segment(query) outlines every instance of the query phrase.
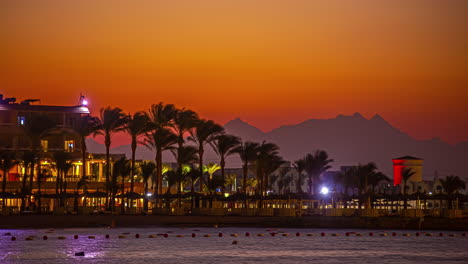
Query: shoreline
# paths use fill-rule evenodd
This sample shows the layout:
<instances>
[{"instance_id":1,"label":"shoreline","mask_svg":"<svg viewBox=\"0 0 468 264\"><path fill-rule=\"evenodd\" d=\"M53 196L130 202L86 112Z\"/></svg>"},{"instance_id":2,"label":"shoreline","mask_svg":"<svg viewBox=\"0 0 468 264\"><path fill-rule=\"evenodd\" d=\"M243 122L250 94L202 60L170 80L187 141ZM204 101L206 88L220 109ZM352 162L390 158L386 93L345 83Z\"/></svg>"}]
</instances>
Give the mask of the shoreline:
<instances>
[{"instance_id":1,"label":"shoreline","mask_svg":"<svg viewBox=\"0 0 468 264\"><path fill-rule=\"evenodd\" d=\"M0 216L0 229L29 229L52 228L82 228L105 227L164 227L168 226L187 227L268 227L291 228L340 228L373 229L416 230L437 230L468 231L468 218L462 218L455 219L445 218L414 218L392 217L341 217L319 216L291 217L253 217L231 216L176 216L136 215L64 215L60 216L44 215L17 215L13 216Z\"/></svg>"}]
</instances>

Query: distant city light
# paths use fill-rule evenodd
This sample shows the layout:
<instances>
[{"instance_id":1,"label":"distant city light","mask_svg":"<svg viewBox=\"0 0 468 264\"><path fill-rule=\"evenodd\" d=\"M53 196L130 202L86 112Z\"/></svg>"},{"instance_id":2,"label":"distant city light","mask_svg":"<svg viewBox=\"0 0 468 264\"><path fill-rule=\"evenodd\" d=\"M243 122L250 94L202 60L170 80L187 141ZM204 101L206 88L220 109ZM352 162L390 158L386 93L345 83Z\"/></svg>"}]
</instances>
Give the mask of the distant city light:
<instances>
[{"instance_id":1,"label":"distant city light","mask_svg":"<svg viewBox=\"0 0 468 264\"><path fill-rule=\"evenodd\" d=\"M151 193L147 193L146 196L149 197L153 195Z\"/></svg>"},{"instance_id":2,"label":"distant city light","mask_svg":"<svg viewBox=\"0 0 468 264\"><path fill-rule=\"evenodd\" d=\"M324 195L327 195L329 193L329 189L326 187L322 187L320 193Z\"/></svg>"},{"instance_id":3,"label":"distant city light","mask_svg":"<svg viewBox=\"0 0 468 264\"><path fill-rule=\"evenodd\" d=\"M432 192L429 192L429 195L432 195Z\"/></svg>"}]
</instances>

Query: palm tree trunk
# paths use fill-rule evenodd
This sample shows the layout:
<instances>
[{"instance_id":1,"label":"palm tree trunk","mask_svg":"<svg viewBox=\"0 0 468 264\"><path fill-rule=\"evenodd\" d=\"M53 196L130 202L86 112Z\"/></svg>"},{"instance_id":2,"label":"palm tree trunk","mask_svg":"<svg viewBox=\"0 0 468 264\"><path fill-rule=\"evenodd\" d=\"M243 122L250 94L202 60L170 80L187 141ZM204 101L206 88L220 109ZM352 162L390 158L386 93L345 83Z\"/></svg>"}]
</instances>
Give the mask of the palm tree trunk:
<instances>
[{"instance_id":1,"label":"palm tree trunk","mask_svg":"<svg viewBox=\"0 0 468 264\"><path fill-rule=\"evenodd\" d=\"M111 170L110 161L110 147L111 143L110 139L110 135L106 135L105 138L106 156L106 200L105 202L108 209L110 208L109 193L110 174Z\"/></svg>"},{"instance_id":2,"label":"palm tree trunk","mask_svg":"<svg viewBox=\"0 0 468 264\"><path fill-rule=\"evenodd\" d=\"M135 166L135 156L137 145L137 141L136 136L132 136L132 144L131 149L132 149L131 168L130 175L131 179L130 184L130 193L133 193L134 191L134 184ZM133 207L133 199L130 199L129 205L127 206L132 207ZM145 194L146 196L146 193Z\"/></svg>"},{"instance_id":3,"label":"palm tree trunk","mask_svg":"<svg viewBox=\"0 0 468 264\"><path fill-rule=\"evenodd\" d=\"M243 166L243 186L244 202L244 206L247 207L247 180L248 168L248 164L246 161Z\"/></svg>"},{"instance_id":4,"label":"palm tree trunk","mask_svg":"<svg viewBox=\"0 0 468 264\"><path fill-rule=\"evenodd\" d=\"M28 164L25 164L25 173L23 174L22 183L22 193L25 194L26 192L26 183L28 175L27 174L28 168ZM21 204L20 211L24 211L25 209L25 207L26 199L24 194L21 199Z\"/></svg>"},{"instance_id":5,"label":"palm tree trunk","mask_svg":"<svg viewBox=\"0 0 468 264\"><path fill-rule=\"evenodd\" d=\"M224 157L221 157L220 165L221 169L221 174L223 182L222 188L223 196L225 192L225 183L224 185L225 181L225 161Z\"/></svg>"},{"instance_id":6,"label":"palm tree trunk","mask_svg":"<svg viewBox=\"0 0 468 264\"><path fill-rule=\"evenodd\" d=\"M6 182L7 174L7 170L5 167L3 170L3 175L2 188L2 192L5 193L6 191ZM3 199L3 200L5 204L5 200L7 199Z\"/></svg>"},{"instance_id":7,"label":"palm tree trunk","mask_svg":"<svg viewBox=\"0 0 468 264\"><path fill-rule=\"evenodd\" d=\"M204 181L203 172L203 158L204 152L203 143L200 143L199 152L199 164L200 176L199 191L202 192L203 190Z\"/></svg>"}]
</instances>

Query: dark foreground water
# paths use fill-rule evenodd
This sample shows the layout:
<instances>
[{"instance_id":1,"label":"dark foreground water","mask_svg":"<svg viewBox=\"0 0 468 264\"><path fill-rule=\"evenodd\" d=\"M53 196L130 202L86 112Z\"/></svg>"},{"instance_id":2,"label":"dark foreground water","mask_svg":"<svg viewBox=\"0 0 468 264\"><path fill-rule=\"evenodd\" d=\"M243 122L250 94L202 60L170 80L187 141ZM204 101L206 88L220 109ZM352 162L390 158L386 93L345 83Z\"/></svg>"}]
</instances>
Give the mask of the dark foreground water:
<instances>
[{"instance_id":1,"label":"dark foreground water","mask_svg":"<svg viewBox=\"0 0 468 264\"><path fill-rule=\"evenodd\" d=\"M460 232L443 232L444 236L440 236L438 231L427 232L434 236L427 236L423 231L419 237L414 235L419 231L383 231L327 229L287 229L233 228L118 228L114 229L98 228L74 229L10 230L0 230L0 263L146 263L214 263L218 264L233 263L312 263L453 263L468 263L468 237L463 237ZM75 252L84 252L86 256L75 256ZM345 232L355 232L346 237ZM375 236L369 236L369 232L373 232ZM249 237L244 236L246 232L250 233ZM397 236L392 236L393 232L397 232ZM196 233L196 237L191 237L192 233ZM78 235L79 239L74 239L74 235ZM320 236L323 231L327 236ZM43 241L44 235L49 238ZM406 232L411 236L403 236ZM237 233L238 237L230 236ZM135 238L137 233L141 238ZM219 237L220 231L224 236ZM380 236L386 232L387 236ZM16 241L10 240L14 236ZM300 236L295 235L300 231ZM110 238L104 238L108 234ZM62 235L65 239L59 239ZM94 239L87 236L95 236ZM270 235L276 233L275 237ZM168 237L162 235L167 233Z\"/></svg>"}]
</instances>

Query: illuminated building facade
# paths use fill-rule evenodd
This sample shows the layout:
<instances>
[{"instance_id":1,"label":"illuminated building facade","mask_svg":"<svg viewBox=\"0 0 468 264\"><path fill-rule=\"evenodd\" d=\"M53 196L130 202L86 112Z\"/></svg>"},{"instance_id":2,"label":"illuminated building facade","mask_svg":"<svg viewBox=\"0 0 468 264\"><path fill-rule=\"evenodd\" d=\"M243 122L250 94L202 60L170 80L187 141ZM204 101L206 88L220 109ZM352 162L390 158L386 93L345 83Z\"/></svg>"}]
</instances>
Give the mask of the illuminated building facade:
<instances>
[{"instance_id":1,"label":"illuminated building facade","mask_svg":"<svg viewBox=\"0 0 468 264\"><path fill-rule=\"evenodd\" d=\"M411 182L422 182L423 178L422 176L423 170L423 159L410 156L404 156L398 158L392 159L393 163L394 179L394 186L400 185L401 184L403 179L402 177L402 173L404 168L409 168L416 173L408 180Z\"/></svg>"}]
</instances>

